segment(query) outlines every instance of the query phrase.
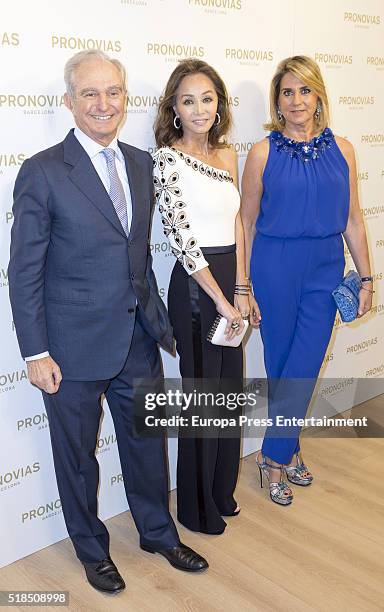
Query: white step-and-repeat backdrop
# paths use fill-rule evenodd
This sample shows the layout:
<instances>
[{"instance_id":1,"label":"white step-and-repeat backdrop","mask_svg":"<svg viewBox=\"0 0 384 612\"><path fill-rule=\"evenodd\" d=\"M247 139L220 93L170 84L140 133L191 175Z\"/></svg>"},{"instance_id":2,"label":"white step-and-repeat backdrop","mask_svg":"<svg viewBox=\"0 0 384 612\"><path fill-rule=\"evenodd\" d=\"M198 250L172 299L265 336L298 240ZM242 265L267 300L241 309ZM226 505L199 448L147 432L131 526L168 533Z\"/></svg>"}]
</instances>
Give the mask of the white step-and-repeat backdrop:
<instances>
[{"instance_id":1,"label":"white step-and-repeat backdrop","mask_svg":"<svg viewBox=\"0 0 384 612\"><path fill-rule=\"evenodd\" d=\"M1 83L0 88L0 315L1 319L0 394L0 567L67 536L53 470L47 420L40 393L28 384L25 366L19 354L8 298L7 272L12 211L12 187L19 168L25 158L62 140L73 123L71 115L63 104L63 67L67 59L78 50L99 48L120 59L128 69L129 99L127 117L120 139L153 152L152 126L160 94L172 69L180 59L193 56L208 61L221 73L229 89L235 124L232 140L239 156L240 170L253 143L264 136L262 125L267 117L269 83L279 59L295 54L309 54L319 62L328 88L332 113L332 129L355 144L358 160L361 203L368 233L376 285L374 308L365 321L346 326L337 319L332 342L324 363L323 377L343 379L332 385L325 381L320 393L341 409L353 404L352 382L359 377L372 379L384 377L384 118L384 8L382 0L324 0L316 3L282 0L267 3L260 0L109 0L107 4L99 0L25 0L3 2L0 30ZM106 406L96 452L101 466L100 513L105 519L127 509L113 426ZM161 296L165 297L173 259L157 218L153 226L152 248ZM247 377L264 376L260 337L255 331L246 346ZM164 354L165 371L168 377L178 376L177 360ZM175 477L176 441L170 440L171 487ZM259 440L244 439L244 455L259 447ZM347 269L352 262L347 252ZM104 280L100 274L100 291Z\"/></svg>"}]
</instances>

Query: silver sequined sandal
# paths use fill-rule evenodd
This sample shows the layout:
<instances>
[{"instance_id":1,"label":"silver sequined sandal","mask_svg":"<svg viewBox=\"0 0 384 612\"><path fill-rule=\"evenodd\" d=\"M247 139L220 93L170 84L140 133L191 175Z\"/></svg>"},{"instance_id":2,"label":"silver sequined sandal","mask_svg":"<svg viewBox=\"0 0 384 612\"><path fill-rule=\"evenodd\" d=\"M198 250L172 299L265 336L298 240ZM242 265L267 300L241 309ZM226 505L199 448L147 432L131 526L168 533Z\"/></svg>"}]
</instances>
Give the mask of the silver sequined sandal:
<instances>
[{"instance_id":1,"label":"silver sequined sandal","mask_svg":"<svg viewBox=\"0 0 384 612\"><path fill-rule=\"evenodd\" d=\"M300 453L295 453L296 461L296 465L290 466L286 466L285 470L287 478L291 483L301 486L307 486L311 484L313 480L313 475L309 471L307 467L304 463L302 457Z\"/></svg>"},{"instance_id":2,"label":"silver sequined sandal","mask_svg":"<svg viewBox=\"0 0 384 612\"><path fill-rule=\"evenodd\" d=\"M261 455L261 463L257 457L256 462L259 468L260 478L260 486L263 487L263 475L266 477L269 483L269 492L271 500L277 504L285 506L291 504L293 500L293 493L287 494L288 486L284 479L284 474L285 468L281 465L277 465L275 466L268 463L263 455ZM270 476L269 469L275 469L280 470L280 482L270 482Z\"/></svg>"}]
</instances>

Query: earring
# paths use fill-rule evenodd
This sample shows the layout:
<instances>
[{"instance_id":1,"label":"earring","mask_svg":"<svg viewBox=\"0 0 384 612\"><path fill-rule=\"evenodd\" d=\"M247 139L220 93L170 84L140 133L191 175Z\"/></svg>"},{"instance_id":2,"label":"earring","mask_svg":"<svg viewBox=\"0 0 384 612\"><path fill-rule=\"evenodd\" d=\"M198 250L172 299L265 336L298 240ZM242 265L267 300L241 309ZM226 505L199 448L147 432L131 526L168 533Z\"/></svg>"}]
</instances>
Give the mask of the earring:
<instances>
[{"instance_id":1,"label":"earring","mask_svg":"<svg viewBox=\"0 0 384 612\"><path fill-rule=\"evenodd\" d=\"M217 111L216 114L216 120L213 125L215 126L219 125L221 121L221 117L219 113Z\"/></svg>"},{"instance_id":2,"label":"earring","mask_svg":"<svg viewBox=\"0 0 384 612\"><path fill-rule=\"evenodd\" d=\"M179 116L175 116L173 122L175 129L177 129L177 130L181 128L181 121ZM177 119L179 123L177 125Z\"/></svg>"},{"instance_id":3,"label":"earring","mask_svg":"<svg viewBox=\"0 0 384 612\"><path fill-rule=\"evenodd\" d=\"M319 99L317 102L316 109L314 115L317 120L319 120L322 109L321 106Z\"/></svg>"},{"instance_id":4,"label":"earring","mask_svg":"<svg viewBox=\"0 0 384 612\"><path fill-rule=\"evenodd\" d=\"M277 109L277 115L279 122L282 122L283 120L283 115L279 107Z\"/></svg>"}]
</instances>

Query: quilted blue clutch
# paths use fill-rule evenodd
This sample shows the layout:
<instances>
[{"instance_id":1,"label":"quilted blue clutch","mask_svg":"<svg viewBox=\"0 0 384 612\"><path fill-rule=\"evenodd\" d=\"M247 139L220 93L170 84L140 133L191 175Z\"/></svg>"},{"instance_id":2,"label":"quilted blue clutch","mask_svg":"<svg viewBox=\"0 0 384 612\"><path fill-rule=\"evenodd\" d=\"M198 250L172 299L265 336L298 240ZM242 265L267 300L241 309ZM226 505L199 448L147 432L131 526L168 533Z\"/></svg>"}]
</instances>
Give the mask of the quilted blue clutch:
<instances>
[{"instance_id":1,"label":"quilted blue clutch","mask_svg":"<svg viewBox=\"0 0 384 612\"><path fill-rule=\"evenodd\" d=\"M358 313L359 299L359 293L362 285L360 277L355 270L350 270L344 278L342 282L332 293L339 311L342 322L350 322L356 319Z\"/></svg>"}]
</instances>

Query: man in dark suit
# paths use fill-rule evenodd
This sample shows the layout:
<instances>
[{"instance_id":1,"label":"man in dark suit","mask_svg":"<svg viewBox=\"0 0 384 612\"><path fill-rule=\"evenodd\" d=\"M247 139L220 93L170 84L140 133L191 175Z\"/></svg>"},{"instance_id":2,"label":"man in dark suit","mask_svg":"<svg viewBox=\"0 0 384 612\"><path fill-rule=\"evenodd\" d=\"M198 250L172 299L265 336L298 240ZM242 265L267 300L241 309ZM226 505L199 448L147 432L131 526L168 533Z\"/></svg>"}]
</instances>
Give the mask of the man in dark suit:
<instances>
[{"instance_id":1,"label":"man in dark suit","mask_svg":"<svg viewBox=\"0 0 384 612\"><path fill-rule=\"evenodd\" d=\"M140 545L145 551L161 553L174 567L192 572L209 566L202 557L181 543L168 509L167 474L163 438L134 436L133 400L135 379L152 379L154 388L162 384L158 344L171 348L172 335L164 305L159 297L148 246L151 211L153 204L152 161L149 154L117 140L117 130L124 117L126 102L125 73L122 65L101 52L79 52L68 61L65 70L66 87L65 102L73 114L76 126L62 142L33 156L22 165L15 184L14 211L9 272L10 295L17 335L22 355L26 359L30 381L41 389L48 416L56 475L65 521L77 555L84 566L88 580L94 587L107 592L118 592L126 586L109 554L109 534L97 514L98 466L95 449L101 411L101 394L106 395L114 422L127 499L140 536Z\"/></svg>"}]
</instances>

